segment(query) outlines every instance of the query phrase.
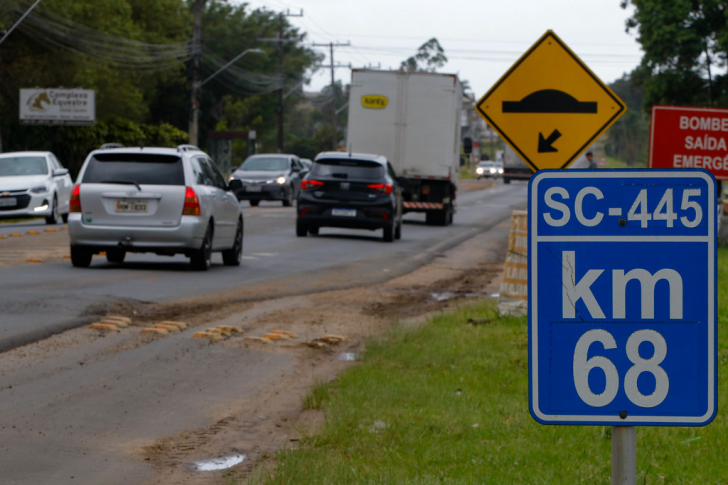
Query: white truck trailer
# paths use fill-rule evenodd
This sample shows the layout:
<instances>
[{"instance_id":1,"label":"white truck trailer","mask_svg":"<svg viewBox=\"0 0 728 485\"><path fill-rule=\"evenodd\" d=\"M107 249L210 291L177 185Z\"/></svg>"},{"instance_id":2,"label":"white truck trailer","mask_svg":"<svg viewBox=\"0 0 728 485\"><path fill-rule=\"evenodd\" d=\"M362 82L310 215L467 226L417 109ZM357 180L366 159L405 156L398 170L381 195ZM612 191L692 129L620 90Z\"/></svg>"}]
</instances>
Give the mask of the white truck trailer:
<instances>
[{"instance_id":1,"label":"white truck trailer","mask_svg":"<svg viewBox=\"0 0 728 485\"><path fill-rule=\"evenodd\" d=\"M347 144L348 151L384 155L392 164L404 192L404 212L425 212L427 225L445 225L452 223L459 174L461 145L460 117L462 106L462 86L456 75L420 72L383 71L361 69L353 70L350 90Z\"/></svg>"},{"instance_id":2,"label":"white truck trailer","mask_svg":"<svg viewBox=\"0 0 728 485\"><path fill-rule=\"evenodd\" d=\"M525 181L529 180L533 173L532 169L520 157L517 152L506 144L503 156L504 170L503 179L504 183L509 184L513 180L521 180ZM579 157L570 164L567 168L572 169L584 169L588 168L589 162L583 152ZM592 145L587 151L594 150Z\"/></svg>"}]
</instances>

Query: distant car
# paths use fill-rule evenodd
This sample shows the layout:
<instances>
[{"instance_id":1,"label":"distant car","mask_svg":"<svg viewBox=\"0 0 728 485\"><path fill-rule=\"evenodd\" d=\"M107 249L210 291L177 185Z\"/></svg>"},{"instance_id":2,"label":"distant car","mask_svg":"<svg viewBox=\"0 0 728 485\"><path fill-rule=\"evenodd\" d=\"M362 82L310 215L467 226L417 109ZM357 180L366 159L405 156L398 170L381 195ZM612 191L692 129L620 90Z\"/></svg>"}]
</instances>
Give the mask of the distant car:
<instances>
[{"instance_id":1,"label":"distant car","mask_svg":"<svg viewBox=\"0 0 728 485\"><path fill-rule=\"evenodd\" d=\"M303 166L299 158L294 155L282 154L256 154L247 158L240 167L232 173L230 180L239 180L243 186L235 192L238 200L248 200L251 206L257 206L261 200L281 200L284 206L291 206L296 199L300 186L301 179L307 170Z\"/></svg>"},{"instance_id":2,"label":"distant car","mask_svg":"<svg viewBox=\"0 0 728 485\"><path fill-rule=\"evenodd\" d=\"M241 264L243 243L243 215L233 190L239 187L239 181L228 183L210 158L196 147L181 145L177 149L141 147L105 149L95 150L89 154L82 167L71 195L68 223L72 265L79 267L89 267L93 255L104 251L109 262L122 263L127 252L151 252L161 255L183 254L190 258L193 269L205 271L210 267L212 251L221 251L224 265L235 266Z\"/></svg>"},{"instance_id":3,"label":"distant car","mask_svg":"<svg viewBox=\"0 0 728 485\"><path fill-rule=\"evenodd\" d=\"M300 161L305 169L309 171L313 163L310 159L302 158L301 157Z\"/></svg>"},{"instance_id":4,"label":"distant car","mask_svg":"<svg viewBox=\"0 0 728 485\"><path fill-rule=\"evenodd\" d=\"M476 168L477 179L484 178L496 178L502 175L502 165L500 168L500 172L497 162L489 161L481 161Z\"/></svg>"},{"instance_id":5,"label":"distant car","mask_svg":"<svg viewBox=\"0 0 728 485\"><path fill-rule=\"evenodd\" d=\"M503 163L502 161L496 161L495 164L496 164L497 174L500 177L502 177L504 172L504 168Z\"/></svg>"},{"instance_id":6,"label":"distant car","mask_svg":"<svg viewBox=\"0 0 728 485\"><path fill-rule=\"evenodd\" d=\"M324 152L317 156L308 175L303 179L298 199L296 230L297 236L303 237L308 234L317 235L320 227L333 227L367 229L372 230L383 229L383 241L390 242L401 237L403 208L402 201L402 189L397 183L395 173L389 161L383 156L369 154L337 152Z\"/></svg>"},{"instance_id":7,"label":"distant car","mask_svg":"<svg viewBox=\"0 0 728 485\"><path fill-rule=\"evenodd\" d=\"M38 151L12 152L0 154L0 218L9 218L44 217L47 224L55 224L62 218L65 223L68 217L70 196L73 185L68 169L64 168L52 152Z\"/></svg>"}]
</instances>

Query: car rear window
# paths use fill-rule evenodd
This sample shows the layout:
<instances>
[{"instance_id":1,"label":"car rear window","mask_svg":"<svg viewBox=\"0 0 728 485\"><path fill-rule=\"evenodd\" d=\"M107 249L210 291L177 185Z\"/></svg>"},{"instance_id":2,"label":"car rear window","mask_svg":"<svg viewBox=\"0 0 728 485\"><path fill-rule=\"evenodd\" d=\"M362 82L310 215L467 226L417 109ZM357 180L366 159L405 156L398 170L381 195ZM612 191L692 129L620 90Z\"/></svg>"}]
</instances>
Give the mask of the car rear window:
<instances>
[{"instance_id":1,"label":"car rear window","mask_svg":"<svg viewBox=\"0 0 728 485\"><path fill-rule=\"evenodd\" d=\"M250 157L240 166L240 170L247 171L283 171L289 169L289 163L288 158L282 157Z\"/></svg>"},{"instance_id":2,"label":"car rear window","mask_svg":"<svg viewBox=\"0 0 728 485\"><path fill-rule=\"evenodd\" d=\"M378 180L383 178L385 173L384 167L378 163L369 161L352 159L321 159L315 161L311 169L311 176L317 177L349 179L364 180Z\"/></svg>"},{"instance_id":3,"label":"car rear window","mask_svg":"<svg viewBox=\"0 0 728 485\"><path fill-rule=\"evenodd\" d=\"M48 175L48 169L45 157L31 156L20 156L18 157L8 157L0 158L0 176L14 176L37 175Z\"/></svg>"},{"instance_id":4,"label":"car rear window","mask_svg":"<svg viewBox=\"0 0 728 485\"><path fill-rule=\"evenodd\" d=\"M82 183L128 183L154 185L185 185L184 172L181 157L174 155L148 154L136 153L132 154L126 153L100 153L93 156L90 160L83 177Z\"/></svg>"}]
</instances>

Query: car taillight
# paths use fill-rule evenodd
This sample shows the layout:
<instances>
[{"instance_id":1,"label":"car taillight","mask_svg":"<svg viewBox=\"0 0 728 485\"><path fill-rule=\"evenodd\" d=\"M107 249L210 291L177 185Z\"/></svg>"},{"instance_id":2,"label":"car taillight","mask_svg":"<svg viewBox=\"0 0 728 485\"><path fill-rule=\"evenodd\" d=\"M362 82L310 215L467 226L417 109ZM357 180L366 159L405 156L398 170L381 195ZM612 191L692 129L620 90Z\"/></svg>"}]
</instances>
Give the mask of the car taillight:
<instances>
[{"instance_id":1,"label":"car taillight","mask_svg":"<svg viewBox=\"0 0 728 485\"><path fill-rule=\"evenodd\" d=\"M304 179L301 183L301 189L304 190L311 190L320 187L321 187L325 184L323 182L316 180L308 180Z\"/></svg>"},{"instance_id":2,"label":"car taillight","mask_svg":"<svg viewBox=\"0 0 728 485\"><path fill-rule=\"evenodd\" d=\"M368 188L385 194L390 194L392 191L392 186L388 184L370 184L369 183Z\"/></svg>"},{"instance_id":3,"label":"car taillight","mask_svg":"<svg viewBox=\"0 0 728 485\"><path fill-rule=\"evenodd\" d=\"M80 198L80 184L76 184L72 190L70 198L69 209L69 213L82 213L81 207Z\"/></svg>"},{"instance_id":4,"label":"car taillight","mask_svg":"<svg viewBox=\"0 0 728 485\"><path fill-rule=\"evenodd\" d=\"M185 199L182 214L185 215L192 215L197 216L201 214L200 210L200 206L198 198L194 190L190 187L186 187Z\"/></svg>"}]
</instances>

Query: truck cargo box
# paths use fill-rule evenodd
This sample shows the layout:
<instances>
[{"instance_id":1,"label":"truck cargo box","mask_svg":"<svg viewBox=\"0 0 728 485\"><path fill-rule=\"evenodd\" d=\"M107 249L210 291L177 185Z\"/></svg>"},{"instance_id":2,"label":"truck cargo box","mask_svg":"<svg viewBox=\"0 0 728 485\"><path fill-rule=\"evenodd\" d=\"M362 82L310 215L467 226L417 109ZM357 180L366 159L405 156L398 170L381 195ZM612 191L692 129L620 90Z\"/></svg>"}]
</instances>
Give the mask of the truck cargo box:
<instances>
[{"instance_id":1,"label":"truck cargo box","mask_svg":"<svg viewBox=\"0 0 728 485\"><path fill-rule=\"evenodd\" d=\"M405 177L405 209L409 211L428 211L428 223L447 224L453 219L455 193L459 177L460 155L461 150L460 117L462 106L462 86L456 75L420 72L353 70L350 90L349 115L347 134L347 148L351 151L384 155L392 164L398 176Z\"/></svg>"}]
</instances>

